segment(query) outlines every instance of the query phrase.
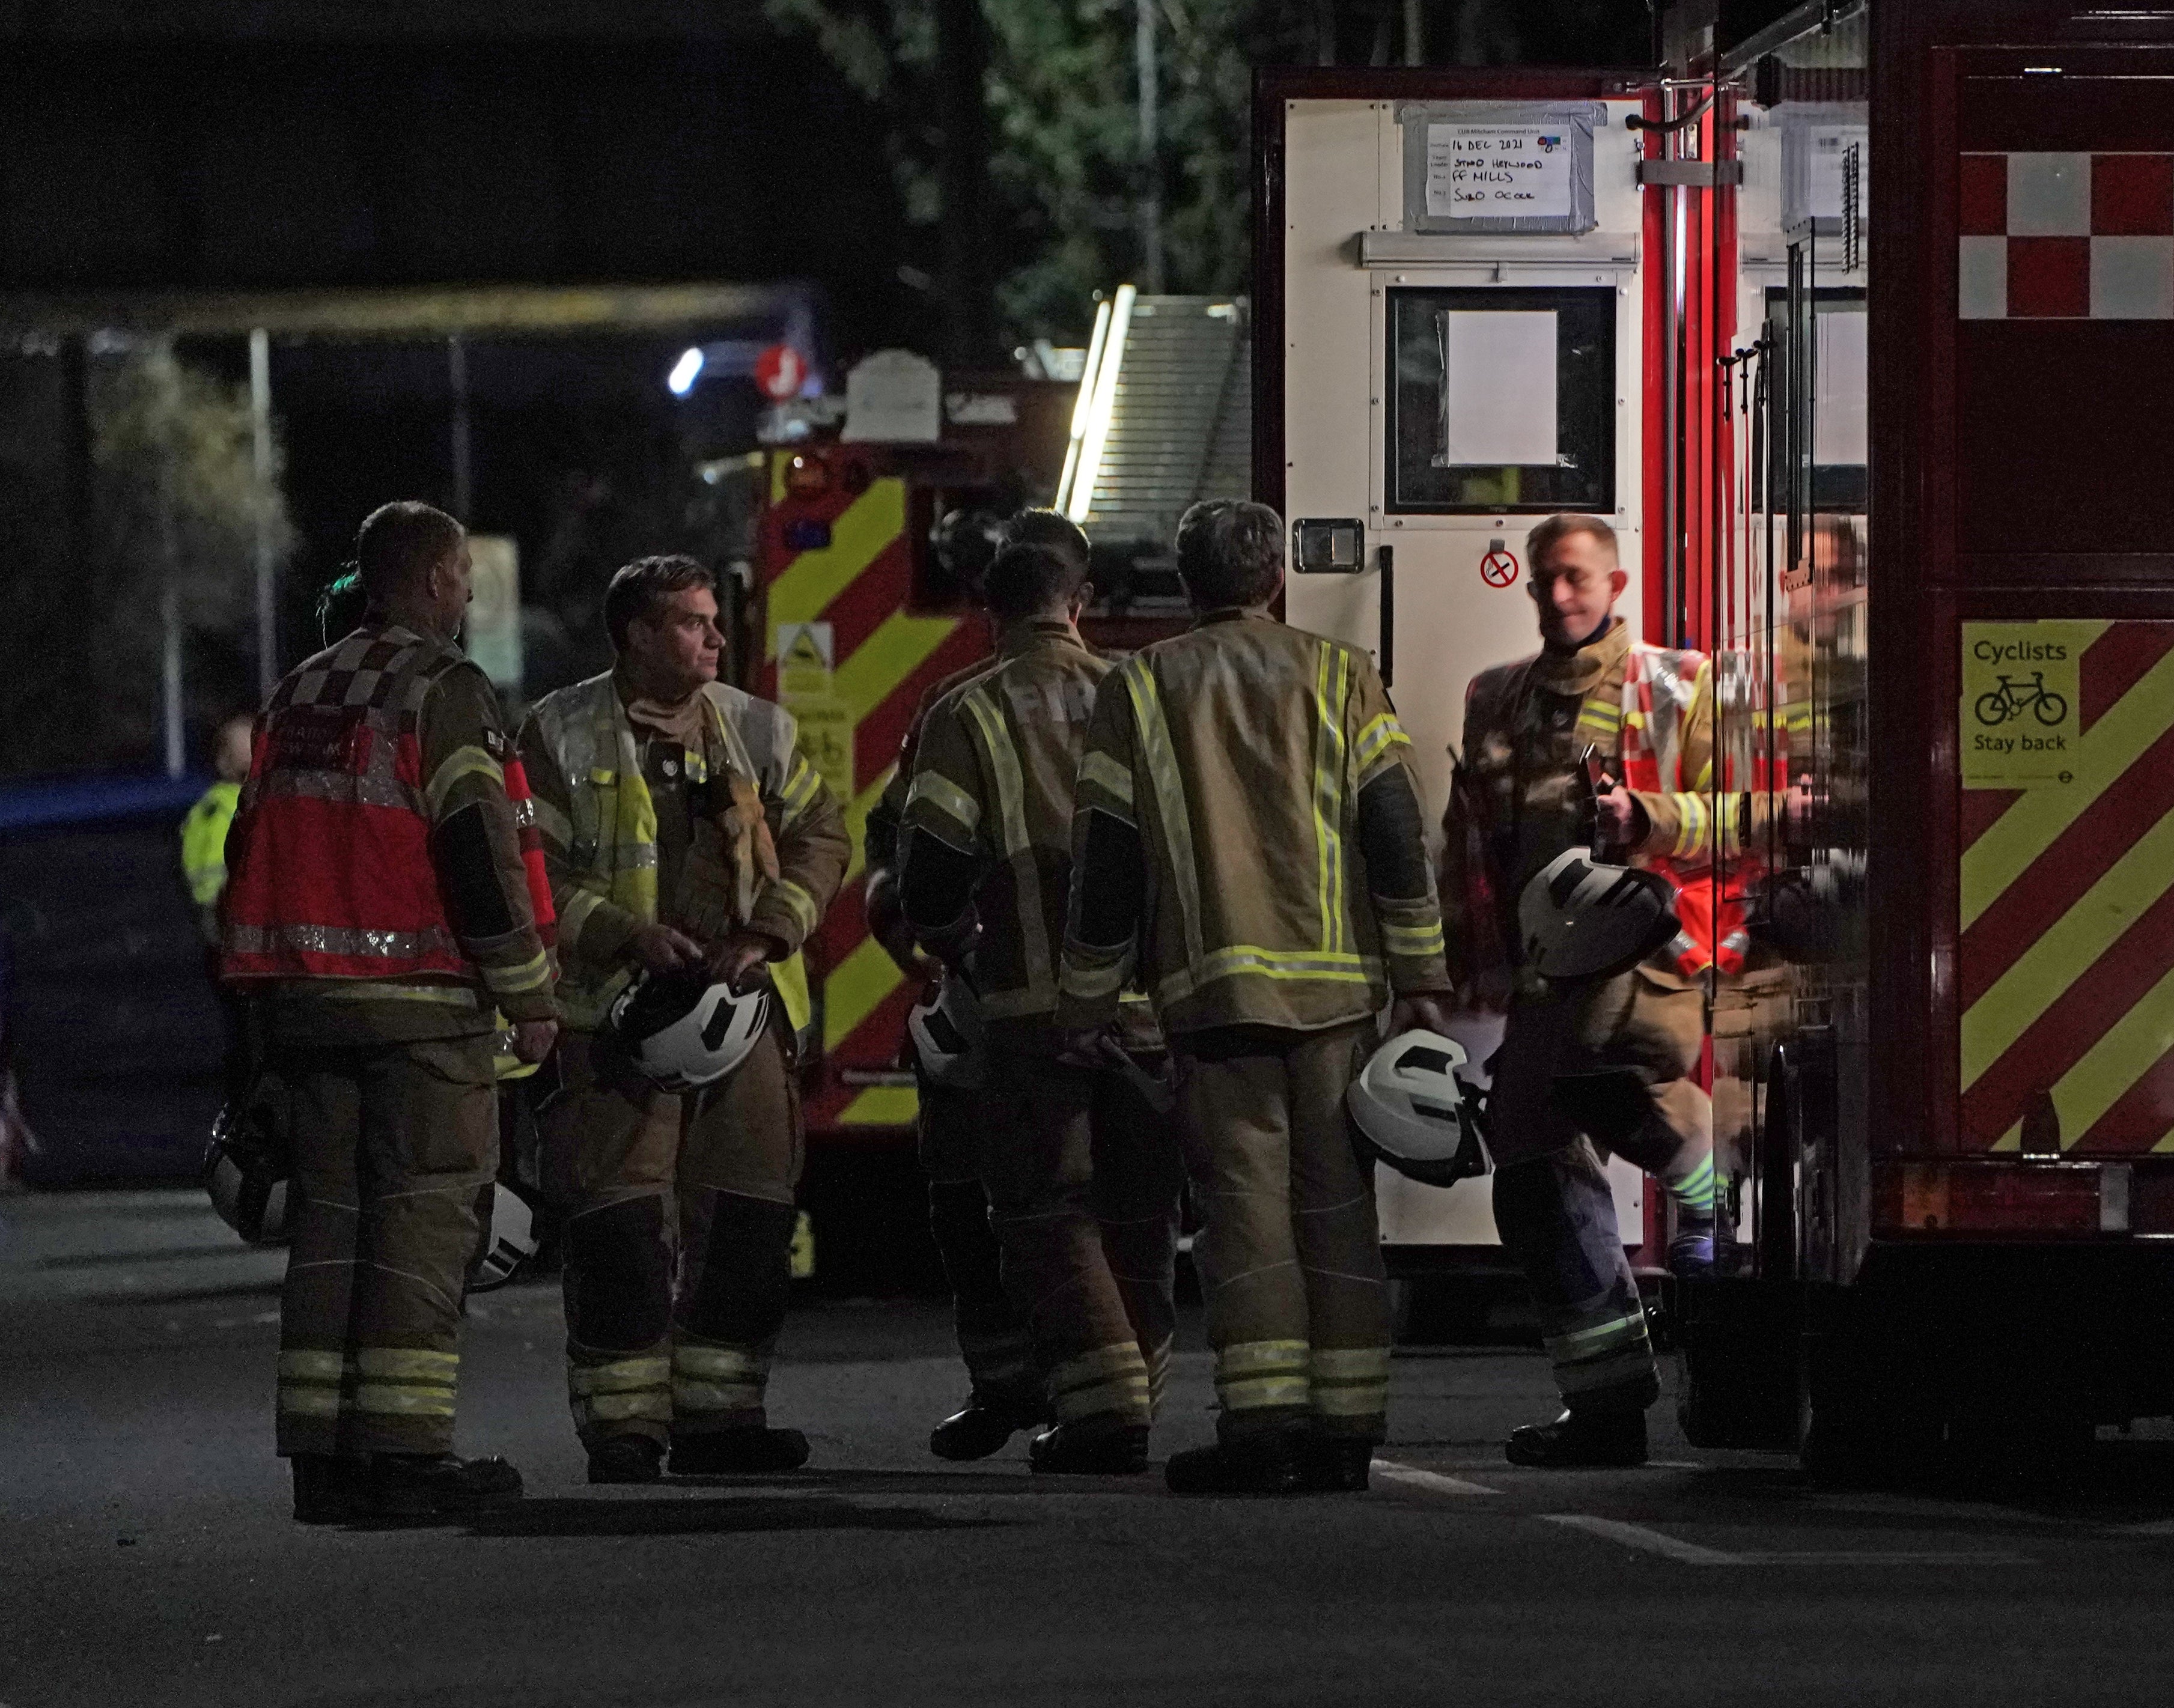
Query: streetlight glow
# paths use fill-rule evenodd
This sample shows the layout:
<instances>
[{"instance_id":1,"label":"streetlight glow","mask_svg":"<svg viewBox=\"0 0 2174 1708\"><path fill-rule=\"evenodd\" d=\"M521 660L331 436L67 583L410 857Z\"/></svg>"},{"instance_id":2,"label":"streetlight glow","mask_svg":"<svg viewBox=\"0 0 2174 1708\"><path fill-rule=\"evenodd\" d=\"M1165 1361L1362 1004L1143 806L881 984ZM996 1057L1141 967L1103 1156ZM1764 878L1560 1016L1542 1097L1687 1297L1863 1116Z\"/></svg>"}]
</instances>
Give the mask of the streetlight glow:
<instances>
[{"instance_id":1,"label":"streetlight glow","mask_svg":"<svg viewBox=\"0 0 2174 1708\"><path fill-rule=\"evenodd\" d=\"M690 392L703 369L705 360L704 353L700 348L690 347L683 353L668 374L667 381L668 388L674 396L684 397Z\"/></svg>"}]
</instances>

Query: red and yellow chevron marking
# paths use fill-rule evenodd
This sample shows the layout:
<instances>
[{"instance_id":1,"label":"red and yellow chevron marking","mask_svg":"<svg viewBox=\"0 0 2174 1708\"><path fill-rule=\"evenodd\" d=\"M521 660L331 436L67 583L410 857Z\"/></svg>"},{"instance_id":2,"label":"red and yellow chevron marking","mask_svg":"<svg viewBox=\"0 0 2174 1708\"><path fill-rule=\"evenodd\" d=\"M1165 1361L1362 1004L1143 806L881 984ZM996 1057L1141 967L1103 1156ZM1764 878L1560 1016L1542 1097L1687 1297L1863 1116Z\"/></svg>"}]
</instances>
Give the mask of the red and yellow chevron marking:
<instances>
[{"instance_id":1,"label":"red and yellow chevron marking","mask_svg":"<svg viewBox=\"0 0 2174 1708\"><path fill-rule=\"evenodd\" d=\"M852 784L846 803L854 849L847 881L810 944L811 972L820 983L825 1068L822 1088L807 1100L810 1129L907 1125L916 1102L911 1087L846 1085L840 1071L880 1072L895 1068L914 990L868 930L861 884L863 828L894 767L901 737L923 692L986 650L982 635L955 618L916 616L908 612L912 576L907 484L897 477L878 476L855 485L842 477L868 453L828 447L835 476L821 492L803 495L788 491L784 474L792 453L775 452L764 561L775 568L766 582L766 640L763 692L776 693L776 640L781 623L822 622L831 625L835 666L823 710L850 727L850 757L839 754L825 773L840 784L849 763ZM828 524L828 544L792 553L784 544L795 524ZM808 724L811 708L787 700Z\"/></svg>"},{"instance_id":2,"label":"red and yellow chevron marking","mask_svg":"<svg viewBox=\"0 0 2174 1708\"><path fill-rule=\"evenodd\" d=\"M2062 623L2059 627L2088 640L2080 662L2080 738L2070 784L2015 789L1966 789L1961 793L1958 1006L1961 1011L1960 1141L1964 1150L2018 1150L2026 1120L2046 1121L2048 1099L2064 1151L2174 1153L2174 622Z\"/></svg>"}]
</instances>

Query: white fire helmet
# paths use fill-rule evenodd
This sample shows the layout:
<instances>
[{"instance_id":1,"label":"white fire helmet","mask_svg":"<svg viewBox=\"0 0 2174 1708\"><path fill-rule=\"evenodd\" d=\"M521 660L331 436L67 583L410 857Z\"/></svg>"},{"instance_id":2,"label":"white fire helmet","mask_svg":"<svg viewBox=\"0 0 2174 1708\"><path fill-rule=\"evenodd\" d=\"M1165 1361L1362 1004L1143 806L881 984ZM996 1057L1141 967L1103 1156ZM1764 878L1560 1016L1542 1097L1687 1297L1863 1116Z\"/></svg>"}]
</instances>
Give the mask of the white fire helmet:
<instances>
[{"instance_id":1,"label":"white fire helmet","mask_svg":"<svg viewBox=\"0 0 2174 1708\"><path fill-rule=\"evenodd\" d=\"M1361 1153L1421 1183L1441 1187L1489 1172L1491 1165L1484 1146L1481 1111L1483 1093L1457 1077L1456 1070L1467 1063L1465 1049L1453 1040L1430 1031L1417 1029L1398 1035L1376 1050L1347 1090L1346 1105Z\"/></svg>"},{"instance_id":2,"label":"white fire helmet","mask_svg":"<svg viewBox=\"0 0 2174 1708\"><path fill-rule=\"evenodd\" d=\"M484 1292L500 1287L513 1279L522 1264L535 1256L538 1247L532 1210L524 1198L501 1181L493 1185L489 1208L489 1222L481 1251L468 1282L469 1292Z\"/></svg>"},{"instance_id":3,"label":"white fire helmet","mask_svg":"<svg viewBox=\"0 0 2174 1708\"><path fill-rule=\"evenodd\" d=\"M262 1084L248 1097L230 1100L214 1119L203 1161L203 1181L217 1214L246 1242L274 1246L288 1240L288 1188L290 1166L284 1142L276 1132L264 1102Z\"/></svg>"},{"instance_id":4,"label":"white fire helmet","mask_svg":"<svg viewBox=\"0 0 2174 1708\"><path fill-rule=\"evenodd\" d=\"M1528 882L1520 900L1519 924L1525 962L1546 979L1607 978L1627 970L1674 938L1679 930L1670 884L1657 873L1598 861L1582 847L1561 853Z\"/></svg>"},{"instance_id":5,"label":"white fire helmet","mask_svg":"<svg viewBox=\"0 0 2174 1708\"><path fill-rule=\"evenodd\" d=\"M606 1025L640 1073L663 1091L681 1092L711 1084L730 1074L751 1054L767 1023L771 994L766 981L743 992L699 973L641 976L614 1001L608 1013Z\"/></svg>"},{"instance_id":6,"label":"white fire helmet","mask_svg":"<svg viewBox=\"0 0 2174 1708\"><path fill-rule=\"evenodd\" d=\"M948 1089L974 1090L983 1089L986 1075L986 1038L978 1002L966 978L957 971L948 971L933 993L925 993L910 1013L907 1024L922 1072L932 1084Z\"/></svg>"}]
</instances>

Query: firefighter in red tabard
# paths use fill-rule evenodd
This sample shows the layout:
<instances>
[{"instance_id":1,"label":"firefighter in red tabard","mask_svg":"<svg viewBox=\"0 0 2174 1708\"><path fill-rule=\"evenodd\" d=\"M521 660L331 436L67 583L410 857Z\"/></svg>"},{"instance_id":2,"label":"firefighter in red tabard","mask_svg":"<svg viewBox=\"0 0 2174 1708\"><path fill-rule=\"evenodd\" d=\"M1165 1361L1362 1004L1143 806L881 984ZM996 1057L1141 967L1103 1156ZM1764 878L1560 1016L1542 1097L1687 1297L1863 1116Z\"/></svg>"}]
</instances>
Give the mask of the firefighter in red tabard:
<instances>
[{"instance_id":1,"label":"firefighter in red tabard","mask_svg":"<svg viewBox=\"0 0 2174 1708\"><path fill-rule=\"evenodd\" d=\"M221 905L222 978L261 1000L271 1071L288 1097L292 1243L283 1301L277 1407L277 1451L293 1462L295 1517L305 1522L430 1516L520 1492L519 1473L502 1459L459 1460L452 1452L461 1301L495 1176L495 1010L510 1022L514 1054L540 1062L557 1034L549 899L522 774L490 684L455 643L470 594L470 557L460 524L427 505L383 505L363 523L357 552L370 608L360 627L287 675L262 714L229 853L230 882Z\"/></svg>"}]
</instances>

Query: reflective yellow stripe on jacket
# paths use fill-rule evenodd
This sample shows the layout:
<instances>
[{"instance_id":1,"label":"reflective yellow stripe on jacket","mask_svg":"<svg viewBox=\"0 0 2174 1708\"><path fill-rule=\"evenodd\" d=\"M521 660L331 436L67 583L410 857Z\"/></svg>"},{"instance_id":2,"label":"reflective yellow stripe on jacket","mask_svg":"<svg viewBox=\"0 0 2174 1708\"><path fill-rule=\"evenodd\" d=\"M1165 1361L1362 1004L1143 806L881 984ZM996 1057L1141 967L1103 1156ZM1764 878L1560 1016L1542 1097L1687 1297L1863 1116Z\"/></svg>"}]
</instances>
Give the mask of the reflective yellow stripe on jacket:
<instances>
[{"instance_id":1,"label":"reflective yellow stripe on jacket","mask_svg":"<svg viewBox=\"0 0 2174 1708\"><path fill-rule=\"evenodd\" d=\"M995 791L995 830L999 854L1012 870L1028 983L1025 991L984 994L982 1003L985 1013L995 1019L1046 1012L1055 1007L1057 995L1039 873L1033 851L1025 813L1025 786L1019 760L1003 716L985 686L976 686L965 692L960 701Z\"/></svg>"}]
</instances>

